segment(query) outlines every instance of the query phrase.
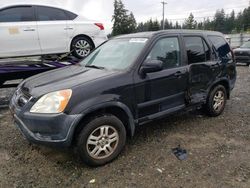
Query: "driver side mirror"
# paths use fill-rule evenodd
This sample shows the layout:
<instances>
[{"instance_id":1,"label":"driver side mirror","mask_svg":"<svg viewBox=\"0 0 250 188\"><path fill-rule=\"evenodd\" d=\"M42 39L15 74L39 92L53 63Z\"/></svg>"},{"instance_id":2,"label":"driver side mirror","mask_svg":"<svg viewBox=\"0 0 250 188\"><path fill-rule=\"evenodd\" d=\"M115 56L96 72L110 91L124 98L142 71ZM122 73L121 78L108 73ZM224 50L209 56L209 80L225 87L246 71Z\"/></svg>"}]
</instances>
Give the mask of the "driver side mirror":
<instances>
[{"instance_id":1,"label":"driver side mirror","mask_svg":"<svg viewBox=\"0 0 250 188\"><path fill-rule=\"evenodd\" d=\"M159 60L147 60L149 61L145 61L141 67L140 70L140 74L144 76L146 76L147 73L151 73L156 72L163 70L163 62Z\"/></svg>"}]
</instances>

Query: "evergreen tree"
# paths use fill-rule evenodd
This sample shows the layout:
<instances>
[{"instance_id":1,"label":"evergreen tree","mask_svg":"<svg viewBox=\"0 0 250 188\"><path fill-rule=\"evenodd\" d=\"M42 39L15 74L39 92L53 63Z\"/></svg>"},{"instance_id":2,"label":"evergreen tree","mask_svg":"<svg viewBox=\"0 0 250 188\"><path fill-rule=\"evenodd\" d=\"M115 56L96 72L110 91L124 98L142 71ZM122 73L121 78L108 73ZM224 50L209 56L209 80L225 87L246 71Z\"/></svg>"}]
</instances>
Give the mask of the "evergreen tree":
<instances>
[{"instance_id":1,"label":"evergreen tree","mask_svg":"<svg viewBox=\"0 0 250 188\"><path fill-rule=\"evenodd\" d=\"M145 31L144 24L145 23L141 22L138 24L136 31L137 29L137 32L141 32Z\"/></svg>"},{"instance_id":2,"label":"evergreen tree","mask_svg":"<svg viewBox=\"0 0 250 188\"><path fill-rule=\"evenodd\" d=\"M236 31L239 32L243 32L243 27L242 29L243 23L243 16L242 12L239 12L237 16L235 25L236 27Z\"/></svg>"},{"instance_id":3,"label":"evergreen tree","mask_svg":"<svg viewBox=\"0 0 250 188\"><path fill-rule=\"evenodd\" d=\"M224 9L217 10L214 16L214 19L210 20L209 18L203 19L205 20L198 23L191 12L189 16L185 21L182 26L177 22L173 23L166 19L164 23L165 25L165 29L189 29L212 30L219 31L226 34L230 33L239 32L243 32L250 31L250 6L237 14L236 16L234 10L228 15L226 15ZM115 0L114 5L115 9L113 19L114 23L112 35L132 33L134 32L155 31L159 31L162 27L162 20L160 23L157 19L153 21L152 18L145 22L142 22L136 25L136 21L132 12L128 15L126 10L121 0Z\"/></svg>"},{"instance_id":4,"label":"evergreen tree","mask_svg":"<svg viewBox=\"0 0 250 188\"><path fill-rule=\"evenodd\" d=\"M180 26L177 20L174 27L174 29L181 29L181 24Z\"/></svg>"},{"instance_id":5,"label":"evergreen tree","mask_svg":"<svg viewBox=\"0 0 250 188\"><path fill-rule=\"evenodd\" d=\"M114 21L113 27L112 36L114 36L122 34L126 34L137 31L136 30L136 21L133 14L131 12L128 16L128 10L126 10L124 5L121 0L115 0L114 3L114 14L112 18L113 23Z\"/></svg>"},{"instance_id":6,"label":"evergreen tree","mask_svg":"<svg viewBox=\"0 0 250 188\"><path fill-rule=\"evenodd\" d=\"M151 18L148 23L148 29L146 30L150 31L154 31L154 26L152 18Z\"/></svg>"},{"instance_id":7,"label":"evergreen tree","mask_svg":"<svg viewBox=\"0 0 250 188\"><path fill-rule=\"evenodd\" d=\"M197 29L202 30L204 29L204 22L199 22L197 25Z\"/></svg>"},{"instance_id":8,"label":"evergreen tree","mask_svg":"<svg viewBox=\"0 0 250 188\"><path fill-rule=\"evenodd\" d=\"M156 19L157 20L153 21L153 26L152 31L156 31L160 30L160 24L158 20Z\"/></svg>"},{"instance_id":9,"label":"evergreen tree","mask_svg":"<svg viewBox=\"0 0 250 188\"><path fill-rule=\"evenodd\" d=\"M226 23L228 30L227 28L227 33L230 33L234 31L235 29L235 18L236 20L235 15L235 11L233 10L230 15L231 16L227 19L227 23Z\"/></svg>"},{"instance_id":10,"label":"evergreen tree","mask_svg":"<svg viewBox=\"0 0 250 188\"><path fill-rule=\"evenodd\" d=\"M127 22L128 28L128 33L132 33L136 32L137 26L136 20L132 12L131 12L129 16L128 17L128 21L127 19L128 24Z\"/></svg>"},{"instance_id":11,"label":"evergreen tree","mask_svg":"<svg viewBox=\"0 0 250 188\"><path fill-rule=\"evenodd\" d=\"M244 31L250 31L250 6L246 9L244 9L242 17L244 18L242 18L242 22L243 26L242 24L243 30Z\"/></svg>"},{"instance_id":12,"label":"evergreen tree","mask_svg":"<svg viewBox=\"0 0 250 188\"><path fill-rule=\"evenodd\" d=\"M194 16L191 12L188 18L189 19L186 19L183 25L183 28L186 29L195 29L197 24L198 23L194 20Z\"/></svg>"},{"instance_id":13,"label":"evergreen tree","mask_svg":"<svg viewBox=\"0 0 250 188\"><path fill-rule=\"evenodd\" d=\"M165 29L170 29L170 24L168 20L166 18L165 21L164 25ZM161 23L162 23L162 22L161 21Z\"/></svg>"},{"instance_id":14,"label":"evergreen tree","mask_svg":"<svg viewBox=\"0 0 250 188\"><path fill-rule=\"evenodd\" d=\"M219 31L223 33L227 32L226 31L225 24L226 20L225 13L224 9L220 9L222 10L217 10L214 18L214 30Z\"/></svg>"}]
</instances>

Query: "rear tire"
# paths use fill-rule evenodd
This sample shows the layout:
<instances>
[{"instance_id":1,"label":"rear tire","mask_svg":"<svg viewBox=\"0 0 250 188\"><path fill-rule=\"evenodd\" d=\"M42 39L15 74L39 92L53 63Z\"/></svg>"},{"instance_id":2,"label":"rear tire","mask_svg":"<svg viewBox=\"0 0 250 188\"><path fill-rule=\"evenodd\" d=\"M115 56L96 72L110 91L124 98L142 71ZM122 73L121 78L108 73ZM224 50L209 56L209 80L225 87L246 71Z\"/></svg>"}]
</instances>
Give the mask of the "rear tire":
<instances>
[{"instance_id":1,"label":"rear tire","mask_svg":"<svg viewBox=\"0 0 250 188\"><path fill-rule=\"evenodd\" d=\"M114 160L121 152L125 145L126 141L126 130L122 122L118 118L110 114L106 114L95 118L91 120L82 130L79 135L77 143L77 151L81 158L84 163L90 166L99 166L104 165Z\"/></svg>"},{"instance_id":2,"label":"rear tire","mask_svg":"<svg viewBox=\"0 0 250 188\"><path fill-rule=\"evenodd\" d=\"M208 115L214 117L221 115L223 112L224 111L227 99L227 93L225 87L221 85L219 85L212 89L212 90L209 95L208 100L207 98L206 109Z\"/></svg>"},{"instance_id":3,"label":"rear tire","mask_svg":"<svg viewBox=\"0 0 250 188\"><path fill-rule=\"evenodd\" d=\"M79 59L82 59L89 55L94 48L94 45L92 41L86 37L80 36L78 37L77 37L73 40L71 45L71 49L73 56L74 56Z\"/></svg>"}]
</instances>

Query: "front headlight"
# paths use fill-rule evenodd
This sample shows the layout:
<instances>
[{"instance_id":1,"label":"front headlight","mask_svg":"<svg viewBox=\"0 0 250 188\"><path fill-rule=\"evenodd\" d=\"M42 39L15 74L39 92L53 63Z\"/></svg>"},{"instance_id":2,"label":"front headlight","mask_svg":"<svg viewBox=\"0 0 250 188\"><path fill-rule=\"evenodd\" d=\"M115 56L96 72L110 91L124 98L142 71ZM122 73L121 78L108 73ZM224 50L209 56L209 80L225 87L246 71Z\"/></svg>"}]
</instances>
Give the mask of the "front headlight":
<instances>
[{"instance_id":1,"label":"front headlight","mask_svg":"<svg viewBox=\"0 0 250 188\"><path fill-rule=\"evenodd\" d=\"M30 112L33 113L42 113L49 114L60 113L64 111L70 99L72 94L72 90L68 89L67 90L63 90L55 92L50 93L45 95L39 99L31 109Z\"/></svg>"}]
</instances>

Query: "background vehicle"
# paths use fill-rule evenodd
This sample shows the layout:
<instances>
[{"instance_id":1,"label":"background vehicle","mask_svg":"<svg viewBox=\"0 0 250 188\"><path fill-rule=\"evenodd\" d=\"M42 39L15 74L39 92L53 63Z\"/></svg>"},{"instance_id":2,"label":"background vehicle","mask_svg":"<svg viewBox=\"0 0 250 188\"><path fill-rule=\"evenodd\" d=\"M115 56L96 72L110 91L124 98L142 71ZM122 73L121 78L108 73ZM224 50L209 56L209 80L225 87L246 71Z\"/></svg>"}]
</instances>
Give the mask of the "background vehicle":
<instances>
[{"instance_id":1,"label":"background vehicle","mask_svg":"<svg viewBox=\"0 0 250 188\"><path fill-rule=\"evenodd\" d=\"M80 156L87 164L95 166L106 164L116 158L124 147L127 135L134 136L135 127L156 119L161 118L181 110L192 110L202 106L210 116L219 116L223 111L236 81L236 67L231 49L221 33L215 32L176 30L166 31L134 34L117 37L105 43L94 51L77 66L73 66L62 69L41 74L28 79L20 84L10 103L10 107L17 125L30 141L35 143L59 146L66 146L75 145Z\"/></svg>"},{"instance_id":2,"label":"background vehicle","mask_svg":"<svg viewBox=\"0 0 250 188\"><path fill-rule=\"evenodd\" d=\"M1 41L0 52L0 58L24 56L42 55L49 54L58 54L70 52L78 58L83 58L89 54L91 50L103 43L107 38L105 34L103 24L88 20L76 14L69 11L53 7L34 5L16 5L14 6L5 7L0 9L0 37Z\"/></svg>"},{"instance_id":3,"label":"background vehicle","mask_svg":"<svg viewBox=\"0 0 250 188\"><path fill-rule=\"evenodd\" d=\"M31 57L20 58L0 59L0 88L3 87L10 87L8 86L14 87L11 85L5 85L3 84L7 81L14 80L25 79L34 75L51 70L61 68L68 66L74 65L79 63L79 59L72 57L64 57L66 58L60 60L52 59L43 59L40 57L33 56Z\"/></svg>"},{"instance_id":4,"label":"background vehicle","mask_svg":"<svg viewBox=\"0 0 250 188\"><path fill-rule=\"evenodd\" d=\"M234 50L235 58L237 63L246 63L249 67L250 63L250 41L247 42L241 46L241 47Z\"/></svg>"}]
</instances>

